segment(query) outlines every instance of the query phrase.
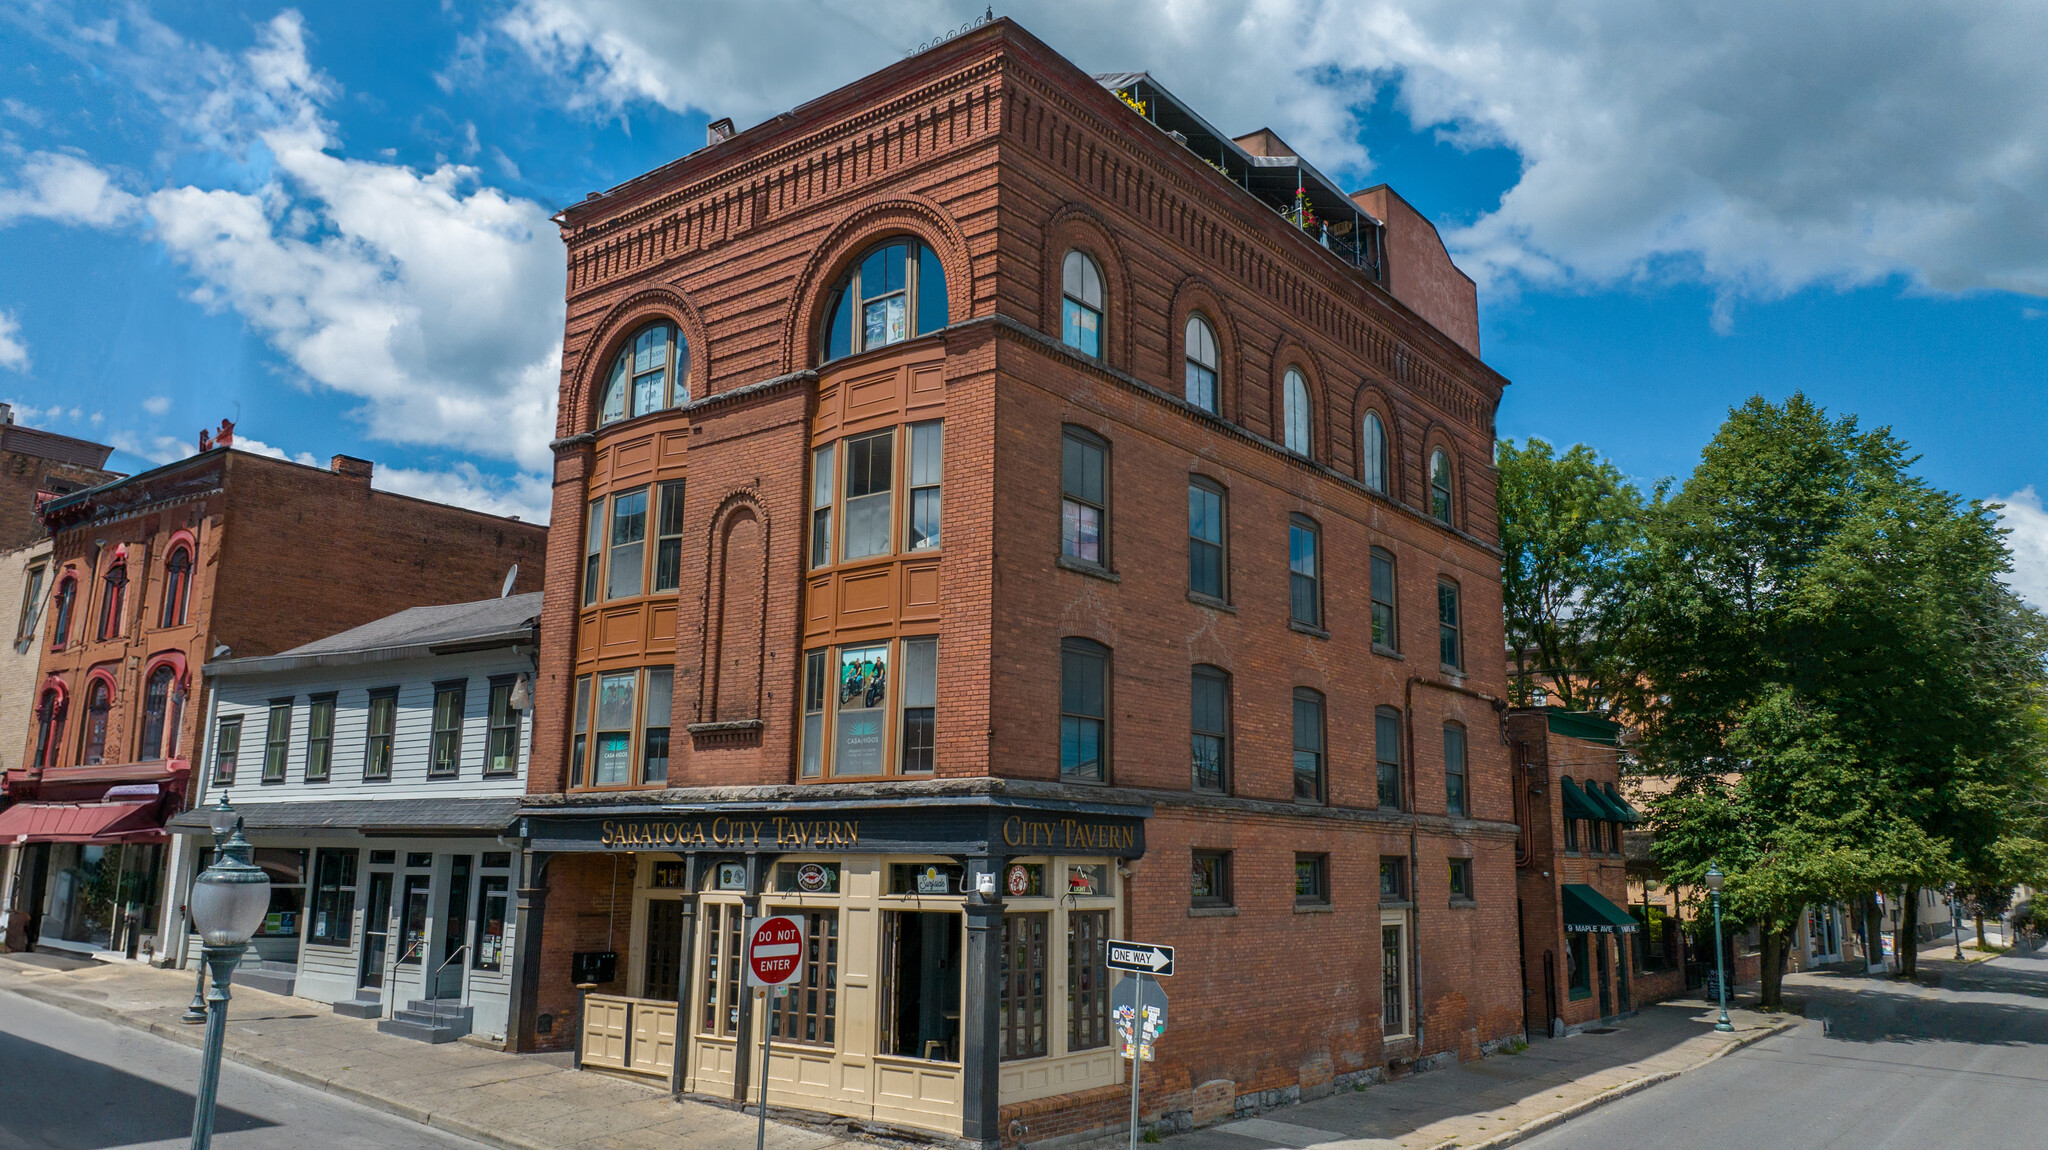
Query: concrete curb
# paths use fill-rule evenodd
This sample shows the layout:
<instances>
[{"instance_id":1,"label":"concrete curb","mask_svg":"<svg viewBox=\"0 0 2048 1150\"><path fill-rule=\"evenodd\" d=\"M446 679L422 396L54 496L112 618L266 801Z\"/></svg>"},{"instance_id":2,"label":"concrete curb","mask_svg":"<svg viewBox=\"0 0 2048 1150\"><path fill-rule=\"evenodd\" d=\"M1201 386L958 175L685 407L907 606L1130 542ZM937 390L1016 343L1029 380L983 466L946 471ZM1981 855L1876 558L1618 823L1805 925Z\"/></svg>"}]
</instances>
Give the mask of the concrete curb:
<instances>
[{"instance_id":1,"label":"concrete curb","mask_svg":"<svg viewBox=\"0 0 2048 1150\"><path fill-rule=\"evenodd\" d=\"M223 1049L223 1059L383 1112L504 1150L560 1150L551 1144L537 1143L481 1128L463 1120L440 1115L365 1091L352 1085L305 1072L254 1053L229 1047ZM66 1011L142 1031L194 1049L204 1049L203 1027L179 1022L170 1023L136 1018L109 1005L32 987L0 987L18 996Z\"/></svg>"},{"instance_id":2,"label":"concrete curb","mask_svg":"<svg viewBox=\"0 0 2048 1150\"><path fill-rule=\"evenodd\" d=\"M1454 1139L1433 1145L1429 1150L1501 1150L1568 1122L1584 1114L1709 1064L1730 1053L1793 1028L1803 1019L1786 1019L1725 1044L1693 1065L1680 1070L1659 1072L1618 1085L1553 1113L1532 1120L1516 1128L1468 1145Z\"/></svg>"}]
</instances>

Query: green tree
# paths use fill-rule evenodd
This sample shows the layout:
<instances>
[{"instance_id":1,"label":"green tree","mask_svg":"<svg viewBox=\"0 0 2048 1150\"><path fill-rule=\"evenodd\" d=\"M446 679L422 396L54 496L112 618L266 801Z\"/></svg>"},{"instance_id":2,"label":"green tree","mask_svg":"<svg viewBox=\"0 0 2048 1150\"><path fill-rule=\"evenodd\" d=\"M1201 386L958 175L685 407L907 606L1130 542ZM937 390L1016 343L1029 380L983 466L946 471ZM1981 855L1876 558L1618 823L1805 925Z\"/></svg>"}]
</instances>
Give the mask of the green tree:
<instances>
[{"instance_id":1,"label":"green tree","mask_svg":"<svg viewBox=\"0 0 2048 1150\"><path fill-rule=\"evenodd\" d=\"M1551 445L1533 437L1520 446L1508 439L1497 444L1498 509L1503 557L1503 589L1507 644L1515 667L1509 690L1516 705L1531 705L1538 677L1545 679L1559 704L1567 710L1591 710L1614 697L1614 646L1627 625L1627 570L1644 545L1645 498L1615 467L1583 444L1556 455Z\"/></svg>"}]
</instances>

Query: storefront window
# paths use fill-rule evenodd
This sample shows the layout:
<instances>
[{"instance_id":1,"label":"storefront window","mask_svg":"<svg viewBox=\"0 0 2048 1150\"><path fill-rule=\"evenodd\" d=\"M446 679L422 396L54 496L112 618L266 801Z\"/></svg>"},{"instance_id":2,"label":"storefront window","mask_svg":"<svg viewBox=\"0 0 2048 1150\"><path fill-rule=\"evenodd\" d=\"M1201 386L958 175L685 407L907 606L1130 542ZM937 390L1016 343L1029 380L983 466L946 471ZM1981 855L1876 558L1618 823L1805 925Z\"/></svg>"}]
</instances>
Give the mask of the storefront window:
<instances>
[{"instance_id":1,"label":"storefront window","mask_svg":"<svg viewBox=\"0 0 2048 1150\"><path fill-rule=\"evenodd\" d=\"M706 931L705 977L702 999L701 1033L712 1036L731 1037L737 1035L740 997L742 992L740 956L743 908L737 905L706 902L702 910Z\"/></svg>"},{"instance_id":2,"label":"storefront window","mask_svg":"<svg viewBox=\"0 0 2048 1150\"><path fill-rule=\"evenodd\" d=\"M1001 981L1002 993L999 1009L999 1042L1001 1060L1042 1057L1047 1054L1047 985L1049 977L1047 947L1049 914L1041 912L1004 915Z\"/></svg>"},{"instance_id":3,"label":"storefront window","mask_svg":"<svg viewBox=\"0 0 2048 1150\"><path fill-rule=\"evenodd\" d=\"M1068 990L1068 1051L1075 1051L1106 1046L1109 1040L1109 1004L1110 982L1106 959L1106 942L1110 932L1110 912L1106 910L1068 912L1067 974Z\"/></svg>"},{"instance_id":4,"label":"storefront window","mask_svg":"<svg viewBox=\"0 0 2048 1150\"><path fill-rule=\"evenodd\" d=\"M1405 976L1406 960L1403 928L1399 925L1382 924L1382 1015L1383 1033L1389 1035L1403 1034L1407 1033L1406 1014Z\"/></svg>"},{"instance_id":5,"label":"storefront window","mask_svg":"<svg viewBox=\"0 0 2048 1150\"><path fill-rule=\"evenodd\" d=\"M806 937L803 978L780 998L770 1000L770 1031L775 1039L804 1044L830 1046L834 1044L837 1003L838 919L836 910L791 911L805 915Z\"/></svg>"},{"instance_id":6,"label":"storefront window","mask_svg":"<svg viewBox=\"0 0 2048 1150\"><path fill-rule=\"evenodd\" d=\"M476 970L498 971L503 961L509 902L508 876L487 876L481 879L481 895L476 927L473 965Z\"/></svg>"},{"instance_id":7,"label":"storefront window","mask_svg":"<svg viewBox=\"0 0 2048 1150\"><path fill-rule=\"evenodd\" d=\"M308 941L315 944L345 947L351 945L358 856L356 849L342 850L321 850L317 856L313 900L313 919Z\"/></svg>"},{"instance_id":8,"label":"storefront window","mask_svg":"<svg viewBox=\"0 0 2048 1150\"><path fill-rule=\"evenodd\" d=\"M891 863L888 893L902 895L936 896L963 894L964 869L956 865Z\"/></svg>"},{"instance_id":9,"label":"storefront window","mask_svg":"<svg viewBox=\"0 0 2048 1150\"><path fill-rule=\"evenodd\" d=\"M300 931L300 916L304 907L306 891L307 851L298 849L258 848L253 853L253 862L267 873L271 883L270 903L268 913L256 934L257 938L296 938Z\"/></svg>"},{"instance_id":10,"label":"storefront window","mask_svg":"<svg viewBox=\"0 0 2048 1150\"><path fill-rule=\"evenodd\" d=\"M883 984L881 1053L939 1061L958 1062L961 1007L962 918L959 914L942 912L892 912L884 915L883 969L888 975Z\"/></svg>"},{"instance_id":11,"label":"storefront window","mask_svg":"<svg viewBox=\"0 0 2048 1150\"><path fill-rule=\"evenodd\" d=\"M1574 933L1569 936L1566 949L1569 996L1572 1000L1588 998L1591 994L1591 976L1589 956L1588 935L1584 933Z\"/></svg>"}]
</instances>

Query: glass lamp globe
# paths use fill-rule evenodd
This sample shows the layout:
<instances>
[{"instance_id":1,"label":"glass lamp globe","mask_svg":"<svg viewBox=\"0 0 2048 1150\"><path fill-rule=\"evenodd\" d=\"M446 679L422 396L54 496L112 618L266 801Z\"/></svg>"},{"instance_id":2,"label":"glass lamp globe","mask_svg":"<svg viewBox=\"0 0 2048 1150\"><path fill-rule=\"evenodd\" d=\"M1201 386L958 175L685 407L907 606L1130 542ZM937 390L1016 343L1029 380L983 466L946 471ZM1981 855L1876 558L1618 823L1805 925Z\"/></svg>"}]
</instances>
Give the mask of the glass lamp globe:
<instances>
[{"instance_id":1,"label":"glass lamp globe","mask_svg":"<svg viewBox=\"0 0 2048 1150\"><path fill-rule=\"evenodd\" d=\"M195 879L190 898L190 915L206 947L233 948L245 945L264 921L270 901L270 881L267 873L246 861L250 846L238 832L214 863Z\"/></svg>"},{"instance_id":2,"label":"glass lamp globe","mask_svg":"<svg viewBox=\"0 0 2048 1150\"><path fill-rule=\"evenodd\" d=\"M234 828L239 817L229 804L226 796L222 795L218 806L207 810L207 823L217 842Z\"/></svg>"},{"instance_id":3,"label":"glass lamp globe","mask_svg":"<svg viewBox=\"0 0 2048 1150\"><path fill-rule=\"evenodd\" d=\"M1718 892L1722 889L1725 879L1723 874L1716 866L1710 865L1705 875L1705 884L1712 891Z\"/></svg>"}]
</instances>

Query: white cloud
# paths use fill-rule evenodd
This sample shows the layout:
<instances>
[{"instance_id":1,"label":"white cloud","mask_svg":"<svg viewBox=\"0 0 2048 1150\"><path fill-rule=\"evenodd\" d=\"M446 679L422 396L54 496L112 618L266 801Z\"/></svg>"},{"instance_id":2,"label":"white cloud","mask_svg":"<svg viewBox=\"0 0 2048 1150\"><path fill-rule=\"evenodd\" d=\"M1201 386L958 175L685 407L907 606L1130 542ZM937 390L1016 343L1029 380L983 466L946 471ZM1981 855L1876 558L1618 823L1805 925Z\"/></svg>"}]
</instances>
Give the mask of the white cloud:
<instances>
[{"instance_id":1,"label":"white cloud","mask_svg":"<svg viewBox=\"0 0 2048 1150\"><path fill-rule=\"evenodd\" d=\"M309 466L319 466L318 459L310 452L291 453L282 449L237 432L231 445L232 449Z\"/></svg>"},{"instance_id":2,"label":"white cloud","mask_svg":"<svg viewBox=\"0 0 2048 1150\"><path fill-rule=\"evenodd\" d=\"M8 175L11 186L0 186L0 226L25 218L41 218L74 225L106 227L132 219L138 198L114 185L109 174L88 161L70 154L41 151L26 154Z\"/></svg>"},{"instance_id":3,"label":"white cloud","mask_svg":"<svg viewBox=\"0 0 2048 1150\"><path fill-rule=\"evenodd\" d=\"M108 436L107 442L118 451L138 456L156 465L173 462L197 453L196 443L171 436L158 434L145 438L125 430L116 430Z\"/></svg>"},{"instance_id":4,"label":"white cloud","mask_svg":"<svg viewBox=\"0 0 2048 1150\"><path fill-rule=\"evenodd\" d=\"M142 407L152 415L162 416L168 412L172 404L171 399L167 396L150 396L142 401Z\"/></svg>"},{"instance_id":5,"label":"white cloud","mask_svg":"<svg viewBox=\"0 0 2048 1150\"><path fill-rule=\"evenodd\" d=\"M517 516L529 522L547 524L550 516L552 491L546 476L524 472L505 479L486 474L465 461L447 470L419 470L378 466L373 475L373 487L428 500L470 508L492 514Z\"/></svg>"},{"instance_id":6,"label":"white cloud","mask_svg":"<svg viewBox=\"0 0 2048 1150\"><path fill-rule=\"evenodd\" d=\"M1227 132L1272 126L1322 168L1362 180L1369 168L1360 110L1388 90L1415 122L1460 145L1505 145L1521 157L1522 172L1497 209L1447 233L1463 264L1488 284L1596 285L1644 277L1696 279L1720 289L1714 322L1726 326L1736 297L1768 297L1810 284L1854 285L1900 276L1924 290L2048 292L2048 70L2038 66L2048 7L2029 0L1877 0L1844 17L1834 7L1749 0L1706 6L1593 0L1564 9L1542 0L1200 0L1141 5L1095 5L1072 0L1015 0L1005 11L1089 71L1147 69ZM935 0L790 0L764 20L760 7L658 0L521 0L498 21L497 33L562 84L567 103L604 112L643 102L757 122L878 68L962 18L963 7ZM474 44L450 70L458 82L480 82Z\"/></svg>"},{"instance_id":7,"label":"white cloud","mask_svg":"<svg viewBox=\"0 0 2048 1150\"><path fill-rule=\"evenodd\" d=\"M21 340L19 323L16 317L6 311L0 311L0 367L19 373L26 373L31 365L27 345Z\"/></svg>"},{"instance_id":8,"label":"white cloud","mask_svg":"<svg viewBox=\"0 0 2048 1150\"><path fill-rule=\"evenodd\" d=\"M2006 578L2008 585L2025 600L2037 608L2048 612L2048 510L2034 487L2029 485L2009 495L1992 497L1991 502L2006 504L2000 513L2004 526L2010 530L2006 543L2011 553L2013 570Z\"/></svg>"}]
</instances>

